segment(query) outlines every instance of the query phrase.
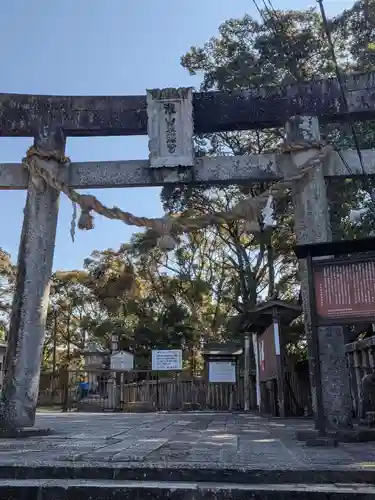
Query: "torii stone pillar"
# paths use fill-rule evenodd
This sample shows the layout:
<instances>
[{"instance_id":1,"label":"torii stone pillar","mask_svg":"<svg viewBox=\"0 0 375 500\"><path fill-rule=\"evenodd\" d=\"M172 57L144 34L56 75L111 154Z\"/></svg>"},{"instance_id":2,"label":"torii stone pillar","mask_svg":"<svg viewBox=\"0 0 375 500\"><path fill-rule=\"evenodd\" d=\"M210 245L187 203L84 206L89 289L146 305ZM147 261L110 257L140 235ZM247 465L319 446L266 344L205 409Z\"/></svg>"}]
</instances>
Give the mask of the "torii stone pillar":
<instances>
[{"instance_id":1,"label":"torii stone pillar","mask_svg":"<svg viewBox=\"0 0 375 500\"><path fill-rule=\"evenodd\" d=\"M1 403L0 424L7 429L34 426L39 387L40 370L45 331L45 327L49 295L58 213L59 192L45 184L43 180L29 177L28 188L18 257L16 285L12 308L5 365L5 377ZM65 139L61 128L44 127L39 130L33 144L46 150L59 150L63 152L65 148ZM58 162L38 160L44 168L59 169Z\"/></svg>"},{"instance_id":2,"label":"torii stone pillar","mask_svg":"<svg viewBox=\"0 0 375 500\"><path fill-rule=\"evenodd\" d=\"M336 428L352 427L352 407L350 398L349 375L345 352L344 332L342 327L336 326L318 327L318 332L320 356L320 367L323 390L323 401L327 427ZM295 230L298 244L317 243L331 241L332 237L324 173L324 166L321 162L309 175L308 179L296 184L292 191L295 214ZM290 144L297 144L305 141L312 142L320 140L319 123L317 117L297 116L289 120L286 125L286 142ZM312 356L311 347L311 316L306 261L301 259L299 268L305 325L309 349L310 381L315 382L312 376L315 360ZM287 174L297 167L316 154L317 150L310 148L300 152L296 152L286 155L282 162L283 173ZM313 406L316 410L315 389L312 383Z\"/></svg>"}]
</instances>

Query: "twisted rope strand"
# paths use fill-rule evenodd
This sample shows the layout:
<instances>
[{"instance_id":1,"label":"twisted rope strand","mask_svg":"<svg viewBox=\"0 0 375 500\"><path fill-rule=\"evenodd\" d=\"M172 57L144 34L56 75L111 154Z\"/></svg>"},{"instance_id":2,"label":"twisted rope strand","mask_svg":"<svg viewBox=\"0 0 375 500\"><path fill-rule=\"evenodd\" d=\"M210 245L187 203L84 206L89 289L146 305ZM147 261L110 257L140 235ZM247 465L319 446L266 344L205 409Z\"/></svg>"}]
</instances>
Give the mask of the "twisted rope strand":
<instances>
[{"instance_id":1,"label":"twisted rope strand","mask_svg":"<svg viewBox=\"0 0 375 500\"><path fill-rule=\"evenodd\" d=\"M81 211L77 227L82 230L89 230L94 228L92 212L93 211L109 219L120 220L127 225L152 229L159 235L159 240L164 239L164 249L172 249L175 243L174 238L178 234L196 231L210 225L220 225L240 219L245 219L251 223L252 232L259 232L261 228L258 222L261 218L261 211L270 196L275 197L284 196L285 190L290 188L293 183L302 179L334 148L330 146L323 146L319 142L312 146L320 149L316 155L301 166L296 174L281 180L257 197L250 197L242 200L229 211L217 212L195 217L172 217L168 215L162 218L156 218L138 217L117 207L108 208L92 195L81 194L56 177L51 171L40 166L38 159L55 161L63 165L70 164L70 160L58 151L45 151L34 146L30 147L22 163L28 170L31 176L42 179L50 186L63 193L75 204L80 205ZM307 145L299 145L288 146L287 152L305 150Z\"/></svg>"}]
</instances>

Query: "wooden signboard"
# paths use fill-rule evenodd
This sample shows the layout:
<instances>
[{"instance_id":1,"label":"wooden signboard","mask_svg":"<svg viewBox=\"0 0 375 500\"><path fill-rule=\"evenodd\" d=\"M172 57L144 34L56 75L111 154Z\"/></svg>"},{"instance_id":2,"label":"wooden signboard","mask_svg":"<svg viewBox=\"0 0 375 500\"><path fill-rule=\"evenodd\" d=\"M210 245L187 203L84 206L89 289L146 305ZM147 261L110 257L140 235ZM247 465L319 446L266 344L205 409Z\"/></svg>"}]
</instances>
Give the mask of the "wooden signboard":
<instances>
[{"instance_id":1,"label":"wooden signboard","mask_svg":"<svg viewBox=\"0 0 375 500\"><path fill-rule=\"evenodd\" d=\"M274 326L272 323L259 337L259 357L260 379L261 382L277 378L277 361L274 337Z\"/></svg>"},{"instance_id":2,"label":"wooden signboard","mask_svg":"<svg viewBox=\"0 0 375 500\"><path fill-rule=\"evenodd\" d=\"M209 361L209 382L214 383L236 383L236 361Z\"/></svg>"},{"instance_id":3,"label":"wooden signboard","mask_svg":"<svg viewBox=\"0 0 375 500\"><path fill-rule=\"evenodd\" d=\"M338 260L314 262L313 267L317 321L318 325L327 325L332 324L336 325L356 323L360 321L375 322L375 256L367 257Z\"/></svg>"}]
</instances>

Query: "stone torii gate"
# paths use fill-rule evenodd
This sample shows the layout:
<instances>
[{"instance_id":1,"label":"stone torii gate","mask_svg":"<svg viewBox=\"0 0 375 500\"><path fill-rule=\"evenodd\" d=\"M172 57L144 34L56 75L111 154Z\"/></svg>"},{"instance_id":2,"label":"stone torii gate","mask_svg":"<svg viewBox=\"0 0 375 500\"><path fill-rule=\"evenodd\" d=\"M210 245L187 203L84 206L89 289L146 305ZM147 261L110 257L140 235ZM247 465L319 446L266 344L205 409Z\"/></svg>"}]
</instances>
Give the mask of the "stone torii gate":
<instances>
[{"instance_id":1,"label":"stone torii gate","mask_svg":"<svg viewBox=\"0 0 375 500\"><path fill-rule=\"evenodd\" d=\"M169 89L148 91L147 96L109 97L70 97L0 94L0 136L33 136L37 148L63 155L67 136L149 135L149 160L106 162L80 162L64 166L53 157L37 158L37 164L73 188L90 188L156 186L171 184L247 184L258 181L272 181L295 174L299 167L315 156L319 145L319 119L326 123L354 119L369 119L375 117L375 73L346 77L346 95L350 110L347 115L337 80L333 79L276 89L262 89L228 93L222 92L192 93L191 89ZM10 326L2 409L3 424L14 427L26 427L34 424L38 392L41 359L58 213L59 192L34 174L29 174L22 164L0 164L0 189L27 189L27 195L18 260L18 272ZM331 236L325 181L326 176L349 176L339 155L332 151L325 160L317 163L303 184L294 183L295 226L298 244L329 241ZM234 157L194 158L193 134L272 127L285 126L287 144L301 144L297 152L291 147L289 152ZM342 327L325 327L319 328L321 368L326 419L334 426L350 426L351 403ZM303 302L307 334L310 335L310 316L306 269L303 260L300 265ZM363 176L357 154L344 150L343 155L351 170L351 176ZM363 158L368 175L375 175L375 154L371 151L362 151ZM314 359L310 359L310 368L314 371Z\"/></svg>"}]
</instances>

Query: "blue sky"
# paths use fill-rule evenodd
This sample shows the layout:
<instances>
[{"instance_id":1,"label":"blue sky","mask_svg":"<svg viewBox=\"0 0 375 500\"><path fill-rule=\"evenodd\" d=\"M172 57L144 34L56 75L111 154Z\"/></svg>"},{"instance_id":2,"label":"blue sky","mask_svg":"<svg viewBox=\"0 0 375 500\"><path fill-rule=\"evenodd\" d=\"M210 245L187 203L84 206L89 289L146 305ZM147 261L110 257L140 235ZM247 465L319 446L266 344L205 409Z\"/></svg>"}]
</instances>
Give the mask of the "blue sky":
<instances>
[{"instance_id":1,"label":"blue sky","mask_svg":"<svg viewBox=\"0 0 375 500\"><path fill-rule=\"evenodd\" d=\"M144 94L146 88L190 86L199 86L199 79L190 77L180 65L180 56L188 51L191 45L202 44L217 33L218 26L229 18L240 17L247 13L256 16L256 10L251 0L191 0L184 2L169 0L70 0L3 0L1 7L0 42L0 92L82 95L111 95ZM71 242L69 233L72 208L70 202L62 196L57 235L54 268L69 269L81 267L84 259L95 249L117 248L131 236L133 229L118 222L96 217L96 228L89 232L77 232L75 244ZM68 138L67 153L73 161L143 159L148 155L146 137L118 137L114 138ZM157 188L96 190L95 194L108 206L116 205L137 215L155 217L161 215L162 211ZM14 261L17 254L25 197L25 192L1 191L0 196L0 246L11 253ZM21 138L0 138L0 162L19 162L32 140ZM290 0L275 0L275 8L306 8L316 3L310 0L302 0L297 4ZM325 0L328 15L332 15L353 4L346 0Z\"/></svg>"}]
</instances>

